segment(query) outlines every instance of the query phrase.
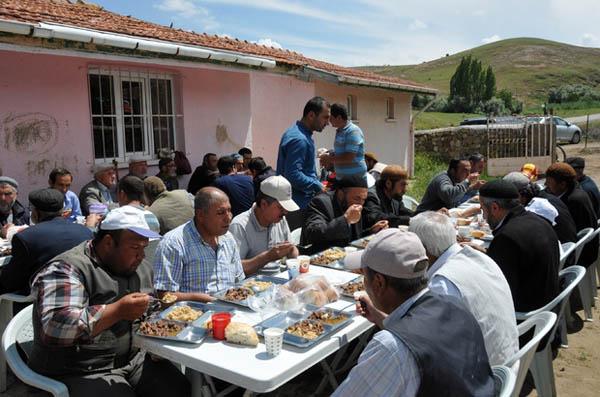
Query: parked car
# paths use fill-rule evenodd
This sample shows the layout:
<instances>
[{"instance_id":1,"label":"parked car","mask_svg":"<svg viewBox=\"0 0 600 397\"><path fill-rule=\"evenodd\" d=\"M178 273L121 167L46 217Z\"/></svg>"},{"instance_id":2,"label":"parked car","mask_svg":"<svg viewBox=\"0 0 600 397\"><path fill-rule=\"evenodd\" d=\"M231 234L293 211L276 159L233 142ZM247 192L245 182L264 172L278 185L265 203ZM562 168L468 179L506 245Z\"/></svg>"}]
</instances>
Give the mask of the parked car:
<instances>
[{"instance_id":1,"label":"parked car","mask_svg":"<svg viewBox=\"0 0 600 397\"><path fill-rule=\"evenodd\" d=\"M581 139L582 133L581 129L576 125L569 122L559 117L554 116L552 119L556 129L556 138L557 142L566 142L575 144L579 143ZM542 116L538 117L528 117L527 120L528 123L549 123L550 116Z\"/></svg>"}]
</instances>

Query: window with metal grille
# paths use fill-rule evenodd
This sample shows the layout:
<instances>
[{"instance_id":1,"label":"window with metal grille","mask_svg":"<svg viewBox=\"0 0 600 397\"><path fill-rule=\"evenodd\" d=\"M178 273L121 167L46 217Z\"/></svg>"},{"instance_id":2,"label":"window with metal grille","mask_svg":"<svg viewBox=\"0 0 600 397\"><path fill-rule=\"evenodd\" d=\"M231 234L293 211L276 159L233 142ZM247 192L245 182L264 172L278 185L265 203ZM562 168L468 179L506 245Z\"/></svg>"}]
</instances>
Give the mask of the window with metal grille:
<instances>
[{"instance_id":1,"label":"window with metal grille","mask_svg":"<svg viewBox=\"0 0 600 397\"><path fill-rule=\"evenodd\" d=\"M89 85L94 153L96 162L106 162L114 159L125 162L132 157L150 159L155 158L159 150L164 148L175 149L176 126L181 124L183 116L177 112L174 91L174 79L172 75L148 72L106 68L89 68Z\"/></svg>"}]
</instances>

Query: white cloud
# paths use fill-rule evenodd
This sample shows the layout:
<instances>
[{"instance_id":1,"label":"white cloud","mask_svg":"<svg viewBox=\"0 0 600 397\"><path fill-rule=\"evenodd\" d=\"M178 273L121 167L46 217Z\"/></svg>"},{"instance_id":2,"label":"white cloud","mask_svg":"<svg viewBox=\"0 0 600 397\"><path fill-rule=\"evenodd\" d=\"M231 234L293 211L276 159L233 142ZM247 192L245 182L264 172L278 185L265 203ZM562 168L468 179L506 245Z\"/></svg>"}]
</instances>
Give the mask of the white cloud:
<instances>
[{"instance_id":1,"label":"white cloud","mask_svg":"<svg viewBox=\"0 0 600 397\"><path fill-rule=\"evenodd\" d=\"M177 18L192 19L198 22L202 30L211 31L219 27L219 24L209 10L200 6L191 0L161 0L160 3L154 5L155 8L162 11L170 13L174 13Z\"/></svg>"},{"instance_id":2,"label":"white cloud","mask_svg":"<svg viewBox=\"0 0 600 397\"><path fill-rule=\"evenodd\" d=\"M266 47L270 47L278 49L283 49L282 45L279 43L269 38L262 38L257 41L256 44L261 45Z\"/></svg>"},{"instance_id":3,"label":"white cloud","mask_svg":"<svg viewBox=\"0 0 600 397\"><path fill-rule=\"evenodd\" d=\"M495 42L501 40L501 38L499 35L495 34L491 36L486 38L481 39L481 42L485 44L487 44Z\"/></svg>"},{"instance_id":4,"label":"white cloud","mask_svg":"<svg viewBox=\"0 0 600 397\"><path fill-rule=\"evenodd\" d=\"M600 41L596 35L590 33L586 33L582 35L581 42L582 45L588 47L596 47L600 45Z\"/></svg>"},{"instance_id":5,"label":"white cloud","mask_svg":"<svg viewBox=\"0 0 600 397\"><path fill-rule=\"evenodd\" d=\"M409 26L409 29L412 30L416 30L425 29L427 28L427 24L422 21L418 19L414 19Z\"/></svg>"}]
</instances>

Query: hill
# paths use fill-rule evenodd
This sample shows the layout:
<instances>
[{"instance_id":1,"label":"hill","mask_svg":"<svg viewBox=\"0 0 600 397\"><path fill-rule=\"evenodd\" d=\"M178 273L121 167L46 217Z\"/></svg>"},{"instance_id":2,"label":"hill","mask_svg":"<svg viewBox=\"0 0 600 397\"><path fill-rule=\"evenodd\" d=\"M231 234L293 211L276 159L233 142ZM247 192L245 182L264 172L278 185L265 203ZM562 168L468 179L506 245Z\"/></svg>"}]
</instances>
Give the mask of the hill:
<instances>
[{"instance_id":1,"label":"hill","mask_svg":"<svg viewBox=\"0 0 600 397\"><path fill-rule=\"evenodd\" d=\"M488 44L438 59L416 65L360 67L363 69L386 75L412 80L438 89L442 95L448 95L450 79L462 57L470 54L483 62L484 66L491 65L495 72L498 89L508 89L527 106L535 106L546 100L548 89L566 84L580 83L600 87L600 48L581 47L547 40L532 38L514 38Z\"/></svg>"}]
</instances>

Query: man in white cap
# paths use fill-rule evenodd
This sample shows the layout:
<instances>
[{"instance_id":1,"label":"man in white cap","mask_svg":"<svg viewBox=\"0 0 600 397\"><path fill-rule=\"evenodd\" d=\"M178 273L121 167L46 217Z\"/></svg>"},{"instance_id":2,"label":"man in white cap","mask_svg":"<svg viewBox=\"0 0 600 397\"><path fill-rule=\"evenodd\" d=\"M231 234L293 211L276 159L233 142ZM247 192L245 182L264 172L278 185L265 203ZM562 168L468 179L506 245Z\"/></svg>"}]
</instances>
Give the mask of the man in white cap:
<instances>
[{"instance_id":1,"label":"man in white cap","mask_svg":"<svg viewBox=\"0 0 600 397\"><path fill-rule=\"evenodd\" d=\"M147 160L140 158L136 158L134 157L129 160L129 174L126 176L135 176L143 180L145 179L147 175L148 167Z\"/></svg>"},{"instance_id":2,"label":"man in white cap","mask_svg":"<svg viewBox=\"0 0 600 397\"><path fill-rule=\"evenodd\" d=\"M117 202L115 196L114 198L116 183L116 173L113 164L101 164L93 167L94 179L83 187L80 192L79 197L82 212L86 217L90 212L90 207L94 204L101 204L107 206L111 203Z\"/></svg>"},{"instance_id":3,"label":"man in white cap","mask_svg":"<svg viewBox=\"0 0 600 397\"><path fill-rule=\"evenodd\" d=\"M365 250L348 254L345 260L345 267L352 269L361 269L365 276L365 288L375 307L390 315L379 326L383 329L375 335L361 355L357 364L333 395L338 396L475 396L494 396L494 380L487 356L481 331L475 319L462 302L453 297L439 295L429 291L427 274L428 262L425 249L415 233L389 229L380 232L372 239ZM357 309L366 319L371 319L371 312L368 306L360 304Z\"/></svg>"},{"instance_id":4,"label":"man in white cap","mask_svg":"<svg viewBox=\"0 0 600 397\"><path fill-rule=\"evenodd\" d=\"M246 274L254 273L270 262L280 259L285 256L289 258L298 256L298 250L291 242L291 233L285 216L289 212L297 211L300 207L293 201L291 184L282 176L271 176L262 182L254 204L250 209L236 216L228 229L233 235L238 245L243 266Z\"/></svg>"},{"instance_id":5,"label":"man in white cap","mask_svg":"<svg viewBox=\"0 0 600 397\"><path fill-rule=\"evenodd\" d=\"M32 286L34 301L33 317L34 339L32 354L28 364L35 371L58 380L67 386L70 396L129 396L136 395L151 396L178 395L189 396L191 387L181 372L167 360L156 361L133 346L133 337L139 325L138 319L146 312L153 287L152 266L144 260L144 249L148 244L148 239L161 237L149 229L142 210L129 206L112 210L107 214L93 240L86 241L54 258L34 276Z\"/></svg>"}]
</instances>

